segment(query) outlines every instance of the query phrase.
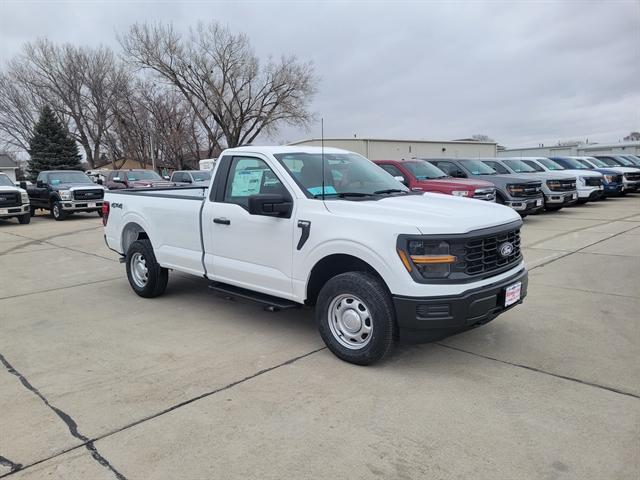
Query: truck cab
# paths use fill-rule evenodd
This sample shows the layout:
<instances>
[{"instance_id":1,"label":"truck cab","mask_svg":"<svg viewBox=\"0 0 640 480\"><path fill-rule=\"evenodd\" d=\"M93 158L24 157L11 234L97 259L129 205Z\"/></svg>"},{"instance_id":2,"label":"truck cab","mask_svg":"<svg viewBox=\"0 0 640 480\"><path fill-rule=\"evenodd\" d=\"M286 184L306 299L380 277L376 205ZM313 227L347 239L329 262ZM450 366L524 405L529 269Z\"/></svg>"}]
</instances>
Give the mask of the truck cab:
<instances>
[{"instance_id":1,"label":"truck cab","mask_svg":"<svg viewBox=\"0 0 640 480\"><path fill-rule=\"evenodd\" d=\"M6 174L0 172L0 219L4 219L17 218L20 224L26 224L30 223L30 202L27 192L22 188L17 187Z\"/></svg>"},{"instance_id":2,"label":"truck cab","mask_svg":"<svg viewBox=\"0 0 640 480\"><path fill-rule=\"evenodd\" d=\"M56 221L64 220L70 214L80 212L96 212L100 216L104 194L104 188L94 183L83 171L65 170L56 171L43 171L38 174L36 184L27 188L28 195L31 203L31 216L38 209L48 210Z\"/></svg>"},{"instance_id":3,"label":"truck cab","mask_svg":"<svg viewBox=\"0 0 640 480\"><path fill-rule=\"evenodd\" d=\"M451 177L433 165L423 160L417 159L409 160L378 160L373 162L395 177L396 177L413 191L421 191L446 194L489 201L495 201L495 186L489 182L481 180Z\"/></svg>"}]
</instances>

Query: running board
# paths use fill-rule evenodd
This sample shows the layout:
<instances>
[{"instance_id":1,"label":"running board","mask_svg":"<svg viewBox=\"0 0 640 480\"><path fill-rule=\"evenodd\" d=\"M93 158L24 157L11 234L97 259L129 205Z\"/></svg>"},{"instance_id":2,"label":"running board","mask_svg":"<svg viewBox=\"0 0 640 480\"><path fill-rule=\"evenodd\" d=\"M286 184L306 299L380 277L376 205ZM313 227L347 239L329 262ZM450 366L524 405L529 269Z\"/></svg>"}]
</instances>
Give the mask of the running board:
<instances>
[{"instance_id":1,"label":"running board","mask_svg":"<svg viewBox=\"0 0 640 480\"><path fill-rule=\"evenodd\" d=\"M277 297L226 284L214 282L208 286L211 290L228 298L243 300L263 305L266 309L272 311L283 310L302 307L302 305L289 300Z\"/></svg>"}]
</instances>

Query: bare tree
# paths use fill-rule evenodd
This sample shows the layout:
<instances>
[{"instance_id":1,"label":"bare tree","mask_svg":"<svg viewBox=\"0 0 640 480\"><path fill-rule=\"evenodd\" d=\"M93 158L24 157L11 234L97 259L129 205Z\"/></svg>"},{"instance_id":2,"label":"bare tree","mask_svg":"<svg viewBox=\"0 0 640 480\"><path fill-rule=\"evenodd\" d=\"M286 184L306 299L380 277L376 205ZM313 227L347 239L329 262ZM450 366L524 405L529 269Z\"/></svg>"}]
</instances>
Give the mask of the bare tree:
<instances>
[{"instance_id":1,"label":"bare tree","mask_svg":"<svg viewBox=\"0 0 640 480\"><path fill-rule=\"evenodd\" d=\"M10 72L1 72L0 77L0 138L4 144L3 149L14 148L24 151L28 150L29 138L42 106L39 96L35 96Z\"/></svg>"},{"instance_id":2,"label":"bare tree","mask_svg":"<svg viewBox=\"0 0 640 480\"><path fill-rule=\"evenodd\" d=\"M472 134L472 139L475 140L479 142L495 142L495 140L484 134L474 134L473 136Z\"/></svg>"},{"instance_id":3,"label":"bare tree","mask_svg":"<svg viewBox=\"0 0 640 480\"><path fill-rule=\"evenodd\" d=\"M49 103L56 113L69 127L70 131L83 148L86 161L93 167L101 155L101 151L106 141L105 137L114 120L113 107L116 97L129 79L128 75L123 64L117 60L110 49L103 47L93 49L66 44L58 46L45 39L40 39L33 43L28 43L24 46L23 53L9 62L8 69L12 78L41 103Z\"/></svg>"},{"instance_id":4,"label":"bare tree","mask_svg":"<svg viewBox=\"0 0 640 480\"><path fill-rule=\"evenodd\" d=\"M636 131L632 131L631 133L623 138L624 141L640 141L640 132Z\"/></svg>"},{"instance_id":5,"label":"bare tree","mask_svg":"<svg viewBox=\"0 0 640 480\"><path fill-rule=\"evenodd\" d=\"M282 124L307 125L312 119L308 106L316 90L317 81L311 63L299 63L295 57L282 57L278 62L270 59L262 67L246 35L233 33L227 28L215 23L206 25L200 24L184 38L169 25L134 24L119 40L125 54L132 63L140 68L152 70L160 78L170 83L182 94L193 110L211 145L217 142L216 125L221 131L227 146L231 147L252 142L261 133L274 134Z\"/></svg>"}]
</instances>

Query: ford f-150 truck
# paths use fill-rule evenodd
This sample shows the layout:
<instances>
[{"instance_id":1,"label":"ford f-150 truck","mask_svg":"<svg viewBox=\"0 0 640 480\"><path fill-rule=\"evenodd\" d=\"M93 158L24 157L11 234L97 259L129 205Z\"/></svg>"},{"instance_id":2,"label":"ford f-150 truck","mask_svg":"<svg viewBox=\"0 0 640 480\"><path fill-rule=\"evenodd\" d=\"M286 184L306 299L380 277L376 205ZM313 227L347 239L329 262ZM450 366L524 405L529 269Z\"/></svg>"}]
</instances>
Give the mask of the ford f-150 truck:
<instances>
[{"instance_id":1,"label":"ford f-150 truck","mask_svg":"<svg viewBox=\"0 0 640 480\"><path fill-rule=\"evenodd\" d=\"M623 178L622 174L614 170L607 168L599 168L588 162L587 159L593 159L593 157L567 156L555 156L550 158L551 160L568 169L581 170L588 170L600 173L603 175L603 198L610 196L617 196L621 194L623 190Z\"/></svg>"},{"instance_id":2,"label":"ford f-150 truck","mask_svg":"<svg viewBox=\"0 0 640 480\"><path fill-rule=\"evenodd\" d=\"M102 203L105 189L101 186L95 184L83 171L63 170L56 171L43 171L38 174L35 186L29 186L27 190L31 204L31 216L35 215L36 209L49 210L53 218L58 221L64 220L69 214L79 212L97 212L100 216L102 212Z\"/></svg>"},{"instance_id":3,"label":"ford f-150 truck","mask_svg":"<svg viewBox=\"0 0 640 480\"><path fill-rule=\"evenodd\" d=\"M465 159L437 158L439 159L424 159L454 178L467 178L482 179L493 183L496 189L496 202L509 206L518 212L523 218L529 214L536 213L544 208L544 203L541 182L536 180L510 175L501 175L492 168L475 159Z\"/></svg>"},{"instance_id":4,"label":"ford f-150 truck","mask_svg":"<svg viewBox=\"0 0 640 480\"><path fill-rule=\"evenodd\" d=\"M413 192L366 158L346 150L313 147L261 147L248 146L224 150L215 166L210 187L181 187L107 191L103 208L106 246L122 255L131 288L141 297L156 297L166 290L169 269L210 279L212 289L227 296L253 300L274 309L313 305L320 334L330 350L344 361L366 365L383 358L396 339L417 342L435 340L486 323L523 300L527 291L527 275L520 248L521 219L515 211L497 204L423 192Z\"/></svg>"},{"instance_id":5,"label":"ford f-150 truck","mask_svg":"<svg viewBox=\"0 0 640 480\"><path fill-rule=\"evenodd\" d=\"M450 177L432 164L422 160L414 159L410 160L378 160L373 162L398 179L413 191L421 191L446 194L490 201L495 201L495 188L492 183L480 180Z\"/></svg>"},{"instance_id":6,"label":"ford f-150 truck","mask_svg":"<svg viewBox=\"0 0 640 480\"><path fill-rule=\"evenodd\" d=\"M20 224L26 224L30 223L30 204L27 192L23 188L18 188L6 174L0 172L0 219L17 218Z\"/></svg>"}]
</instances>

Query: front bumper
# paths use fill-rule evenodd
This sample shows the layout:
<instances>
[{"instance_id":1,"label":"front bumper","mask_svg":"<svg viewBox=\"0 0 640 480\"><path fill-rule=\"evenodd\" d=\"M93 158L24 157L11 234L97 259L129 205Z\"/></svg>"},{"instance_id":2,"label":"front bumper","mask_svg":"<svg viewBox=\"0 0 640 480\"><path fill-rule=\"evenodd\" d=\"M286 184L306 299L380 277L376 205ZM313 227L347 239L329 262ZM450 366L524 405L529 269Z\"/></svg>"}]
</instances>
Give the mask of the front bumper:
<instances>
[{"instance_id":1,"label":"front bumper","mask_svg":"<svg viewBox=\"0 0 640 480\"><path fill-rule=\"evenodd\" d=\"M567 206L576 203L578 199L578 195L577 191L569 192L553 192L549 194L545 193L544 196L546 205L555 206L553 207L562 206Z\"/></svg>"},{"instance_id":2,"label":"front bumper","mask_svg":"<svg viewBox=\"0 0 640 480\"><path fill-rule=\"evenodd\" d=\"M626 192L637 192L640 188L640 181L632 181L624 180L623 183L623 190Z\"/></svg>"},{"instance_id":3,"label":"front bumper","mask_svg":"<svg viewBox=\"0 0 640 480\"><path fill-rule=\"evenodd\" d=\"M530 198L512 198L511 200L505 201L505 205L510 207L522 214L527 214L542 210L544 207L544 202L542 196Z\"/></svg>"},{"instance_id":4,"label":"front bumper","mask_svg":"<svg viewBox=\"0 0 640 480\"><path fill-rule=\"evenodd\" d=\"M26 203L28 204L23 204L19 206L9 207L0 207L0 218L10 218L28 213L30 210L30 204Z\"/></svg>"},{"instance_id":5,"label":"front bumper","mask_svg":"<svg viewBox=\"0 0 640 480\"><path fill-rule=\"evenodd\" d=\"M619 183L606 183L608 184L604 184L604 195L607 196L615 196L620 194L623 190L623 185Z\"/></svg>"},{"instance_id":6,"label":"front bumper","mask_svg":"<svg viewBox=\"0 0 640 480\"><path fill-rule=\"evenodd\" d=\"M604 194L604 187L600 186L580 186L577 190L578 194L578 198L582 200L585 199L592 200L598 198Z\"/></svg>"},{"instance_id":7,"label":"front bumper","mask_svg":"<svg viewBox=\"0 0 640 480\"><path fill-rule=\"evenodd\" d=\"M501 281L468 291L458 295L434 297L415 297L393 296L400 340L409 343L421 343L435 341L489 322L502 313L521 303L527 294L528 272L523 268L521 271L510 277ZM518 282L522 283L520 300L505 308L505 294L506 288Z\"/></svg>"},{"instance_id":8,"label":"front bumper","mask_svg":"<svg viewBox=\"0 0 640 480\"><path fill-rule=\"evenodd\" d=\"M100 200L90 201L74 201L76 200L67 201L63 200L59 202L61 206L64 211L96 211L102 208L103 201L101 198Z\"/></svg>"}]
</instances>

